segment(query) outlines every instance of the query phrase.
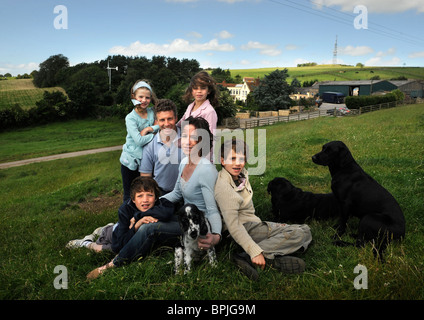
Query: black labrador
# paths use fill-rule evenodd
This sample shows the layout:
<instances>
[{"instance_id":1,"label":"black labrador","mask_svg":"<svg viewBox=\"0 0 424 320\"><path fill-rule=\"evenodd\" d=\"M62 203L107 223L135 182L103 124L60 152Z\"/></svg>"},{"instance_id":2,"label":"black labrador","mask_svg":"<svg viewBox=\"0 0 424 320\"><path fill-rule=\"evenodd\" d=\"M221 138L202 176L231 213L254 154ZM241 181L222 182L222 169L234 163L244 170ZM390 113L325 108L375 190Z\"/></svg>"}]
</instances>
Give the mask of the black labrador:
<instances>
[{"instance_id":1,"label":"black labrador","mask_svg":"<svg viewBox=\"0 0 424 320\"><path fill-rule=\"evenodd\" d=\"M402 239L405 235L405 219L402 211L398 203L392 195L382 186L364 171L356 162L347 146L342 141L333 141L326 144L322 147L322 151L316 154L312 157L312 161L319 165L328 166L331 176L331 188L340 205L341 213L340 221L336 229L339 236L345 233L347 222L350 216L355 216L360 219L356 241L356 246L362 246L367 242L374 241L380 257L390 241L393 239ZM343 241L336 241L335 244L340 246L351 245Z\"/></svg>"},{"instance_id":2,"label":"black labrador","mask_svg":"<svg viewBox=\"0 0 424 320\"><path fill-rule=\"evenodd\" d=\"M333 193L318 194L306 191L296 187L289 181L286 179L278 176L268 183L268 192L271 196L272 209L275 220L281 222L304 223L306 219L311 218L318 220L323 220L338 216L339 216L339 209L338 204Z\"/></svg>"}]
</instances>

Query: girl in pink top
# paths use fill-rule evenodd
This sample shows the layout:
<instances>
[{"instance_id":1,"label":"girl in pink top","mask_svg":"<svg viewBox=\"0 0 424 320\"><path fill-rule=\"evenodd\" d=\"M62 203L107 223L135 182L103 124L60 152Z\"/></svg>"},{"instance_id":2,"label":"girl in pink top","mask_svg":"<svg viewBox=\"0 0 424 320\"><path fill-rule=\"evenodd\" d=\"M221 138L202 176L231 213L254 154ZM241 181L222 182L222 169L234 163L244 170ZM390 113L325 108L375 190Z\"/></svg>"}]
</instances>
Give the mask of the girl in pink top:
<instances>
[{"instance_id":1,"label":"girl in pink top","mask_svg":"<svg viewBox=\"0 0 424 320\"><path fill-rule=\"evenodd\" d=\"M216 86L215 80L205 71L202 71L198 73L191 79L189 87L187 88L183 98L187 102L191 102L186 111L180 120L176 125L181 127L181 122L191 116L194 117L202 117L209 122L210 131L214 134L217 126L217 114L215 110L219 105L218 96L219 98L219 91Z\"/></svg>"}]
</instances>

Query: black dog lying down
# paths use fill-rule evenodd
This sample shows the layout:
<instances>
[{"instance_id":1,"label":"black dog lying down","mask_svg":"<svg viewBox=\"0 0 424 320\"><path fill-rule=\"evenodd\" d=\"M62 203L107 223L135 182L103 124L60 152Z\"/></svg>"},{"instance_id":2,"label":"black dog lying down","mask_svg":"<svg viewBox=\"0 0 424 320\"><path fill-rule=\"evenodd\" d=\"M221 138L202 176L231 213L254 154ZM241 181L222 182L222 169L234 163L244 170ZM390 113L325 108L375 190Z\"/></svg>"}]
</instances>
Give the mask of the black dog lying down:
<instances>
[{"instance_id":1,"label":"black dog lying down","mask_svg":"<svg viewBox=\"0 0 424 320\"><path fill-rule=\"evenodd\" d=\"M340 221L337 227L337 232L339 236L345 233L347 221L350 216L357 216L360 220L358 230L358 235L356 241L356 246L362 246L365 242L372 241L376 242L380 258L391 239L402 239L405 235L405 221L403 213L399 205L392 195L383 187L371 177L357 164L347 146L342 141L333 141L326 144L322 147L322 151L316 154L312 157L312 161L319 165L328 166L332 178L331 183L331 188L340 205L341 213ZM340 241L335 245L349 245L346 242Z\"/></svg>"},{"instance_id":2,"label":"black dog lying down","mask_svg":"<svg viewBox=\"0 0 424 320\"><path fill-rule=\"evenodd\" d=\"M333 193L319 194L308 192L296 187L286 179L278 176L268 183L268 193L271 194L271 199L273 214L275 220L281 222L304 223L307 218L313 218L319 220L323 220L339 216L339 209L338 204Z\"/></svg>"}]
</instances>

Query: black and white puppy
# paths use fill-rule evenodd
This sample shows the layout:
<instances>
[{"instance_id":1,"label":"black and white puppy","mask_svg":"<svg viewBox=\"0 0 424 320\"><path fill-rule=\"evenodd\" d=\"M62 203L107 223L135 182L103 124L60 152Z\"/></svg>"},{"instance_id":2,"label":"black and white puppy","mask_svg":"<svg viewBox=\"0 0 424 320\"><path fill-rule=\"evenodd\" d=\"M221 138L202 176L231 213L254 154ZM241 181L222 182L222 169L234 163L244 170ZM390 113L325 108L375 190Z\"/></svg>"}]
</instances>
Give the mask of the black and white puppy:
<instances>
[{"instance_id":1,"label":"black and white puppy","mask_svg":"<svg viewBox=\"0 0 424 320\"><path fill-rule=\"evenodd\" d=\"M181 246L177 246L175 249L175 272L179 274L180 267L184 262L184 274L190 272L192 261L200 259L203 255L205 253L198 248L198 237L206 237L207 233L211 232L210 224L203 211L199 210L194 204L185 204L178 212L178 218L182 231ZM215 248L213 247L207 251L209 262L214 268L217 263Z\"/></svg>"}]
</instances>

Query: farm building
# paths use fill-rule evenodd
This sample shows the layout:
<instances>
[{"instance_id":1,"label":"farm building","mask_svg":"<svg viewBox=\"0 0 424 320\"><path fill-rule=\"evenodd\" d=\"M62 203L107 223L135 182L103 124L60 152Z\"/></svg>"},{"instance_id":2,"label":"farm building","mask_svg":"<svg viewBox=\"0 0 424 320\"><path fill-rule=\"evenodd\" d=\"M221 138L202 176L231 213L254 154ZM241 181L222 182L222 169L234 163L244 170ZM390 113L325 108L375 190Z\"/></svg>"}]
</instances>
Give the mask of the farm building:
<instances>
[{"instance_id":1,"label":"farm building","mask_svg":"<svg viewBox=\"0 0 424 320\"><path fill-rule=\"evenodd\" d=\"M379 92L391 91L397 89L397 86L390 82L386 80L360 80L356 81L325 81L319 83L319 94L321 95L325 92L342 92L345 96L364 95L370 95Z\"/></svg>"},{"instance_id":2,"label":"farm building","mask_svg":"<svg viewBox=\"0 0 424 320\"><path fill-rule=\"evenodd\" d=\"M325 92L342 92L345 96L366 95L377 94L385 92L389 92L396 89L400 89L406 96L415 97L423 97L423 83L419 81L415 80L360 80L356 81L325 81L319 83L319 94L321 95Z\"/></svg>"},{"instance_id":3,"label":"farm building","mask_svg":"<svg viewBox=\"0 0 424 320\"><path fill-rule=\"evenodd\" d=\"M397 88L401 91L407 96L413 98L418 98L416 97L423 98L424 96L424 83L423 81L413 80L390 80L391 83L397 86Z\"/></svg>"}]
</instances>

